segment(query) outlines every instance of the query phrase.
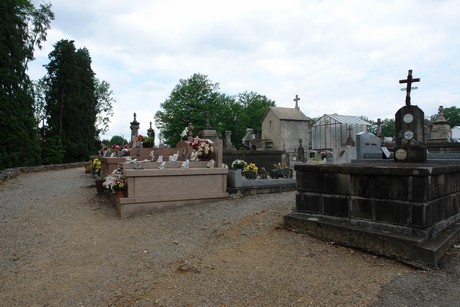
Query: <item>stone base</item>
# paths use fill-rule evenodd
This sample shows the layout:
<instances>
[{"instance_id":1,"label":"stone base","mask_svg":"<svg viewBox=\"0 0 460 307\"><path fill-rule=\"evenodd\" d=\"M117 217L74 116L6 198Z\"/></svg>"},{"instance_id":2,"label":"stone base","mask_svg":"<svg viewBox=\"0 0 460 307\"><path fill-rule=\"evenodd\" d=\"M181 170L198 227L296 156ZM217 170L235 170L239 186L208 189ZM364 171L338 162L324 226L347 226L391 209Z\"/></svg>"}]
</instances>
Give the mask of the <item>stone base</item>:
<instances>
[{"instance_id":1,"label":"stone base","mask_svg":"<svg viewBox=\"0 0 460 307\"><path fill-rule=\"evenodd\" d=\"M228 192L231 194L235 194L244 196L247 195L263 194L272 193L280 193L284 192L293 191L296 189L296 179L283 179L285 178L273 179L269 178L265 179L258 179L252 180L244 178L241 170L228 170L228 175L227 179L228 183Z\"/></svg>"},{"instance_id":2,"label":"stone base","mask_svg":"<svg viewBox=\"0 0 460 307\"><path fill-rule=\"evenodd\" d=\"M288 227L297 228L327 240L355 247L422 266L436 266L449 245L460 237L460 165L403 164L387 163L382 164L302 165L296 166L297 190L295 211L285 217L285 222Z\"/></svg>"},{"instance_id":3,"label":"stone base","mask_svg":"<svg viewBox=\"0 0 460 307\"><path fill-rule=\"evenodd\" d=\"M460 239L460 220L440 233L434 238L427 240L422 236L415 236L394 232L373 229L352 225L340 219L332 219L318 215L292 212L284 217L284 222L287 227L307 234L320 239L347 246L358 248L365 251L395 259L402 262L421 268L432 267L437 267L440 260L445 253L456 241Z\"/></svg>"},{"instance_id":4,"label":"stone base","mask_svg":"<svg viewBox=\"0 0 460 307\"><path fill-rule=\"evenodd\" d=\"M229 198L227 191L227 169L219 168L194 168L184 169L180 168L152 169L147 169L137 170L125 168L124 171L126 178L128 190L127 197L121 198L112 198L115 203L120 217L125 217L137 214L142 214L162 210L197 204L209 201L215 201Z\"/></svg>"}]
</instances>

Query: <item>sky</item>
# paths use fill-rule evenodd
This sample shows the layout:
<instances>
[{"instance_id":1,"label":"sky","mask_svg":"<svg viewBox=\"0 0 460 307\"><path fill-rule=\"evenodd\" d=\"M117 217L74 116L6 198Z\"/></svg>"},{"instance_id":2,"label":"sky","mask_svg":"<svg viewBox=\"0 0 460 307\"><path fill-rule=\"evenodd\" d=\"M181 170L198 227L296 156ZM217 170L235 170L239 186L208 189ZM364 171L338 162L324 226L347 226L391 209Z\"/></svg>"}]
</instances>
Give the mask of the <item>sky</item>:
<instances>
[{"instance_id":1,"label":"sky","mask_svg":"<svg viewBox=\"0 0 460 307\"><path fill-rule=\"evenodd\" d=\"M146 134L150 121L158 134L153 117L181 79L186 80L196 73L205 74L212 83L219 83L220 92L229 95L252 91L275 101L277 107L295 107L294 96L300 96L299 107L306 116L314 118L329 114L364 116L371 120L393 118L397 110L405 104L404 84L399 84L399 80L406 79L409 69L413 69L413 77L421 79L411 96L413 105L417 105L429 116L436 114L439 106L460 106L460 0L388 0L384 1L364 0L304 0L271 1L267 0L131 0L51 0L54 17L44 48L35 52L36 60L29 64L29 76L35 80L47 74L44 67L55 44L62 39L74 40L77 48L88 48L92 61L92 68L97 78L109 82L116 101L109 131L101 139L110 139L113 135L130 136L130 123L135 112L140 123L140 134ZM31 0L36 7L41 1Z\"/></svg>"}]
</instances>

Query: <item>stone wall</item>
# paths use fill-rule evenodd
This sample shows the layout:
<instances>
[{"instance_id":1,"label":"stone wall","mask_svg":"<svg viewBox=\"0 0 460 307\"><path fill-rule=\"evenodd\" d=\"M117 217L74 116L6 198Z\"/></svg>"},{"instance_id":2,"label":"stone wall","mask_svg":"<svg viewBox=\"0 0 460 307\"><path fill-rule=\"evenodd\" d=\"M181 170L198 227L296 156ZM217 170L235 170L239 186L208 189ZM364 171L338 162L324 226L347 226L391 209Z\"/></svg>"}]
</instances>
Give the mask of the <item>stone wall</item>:
<instances>
[{"instance_id":1,"label":"stone wall","mask_svg":"<svg viewBox=\"0 0 460 307\"><path fill-rule=\"evenodd\" d=\"M47 171L65 169L70 168L83 167L89 163L88 161L84 162L80 162L64 164L56 164L36 166L26 167L20 167L7 169L0 172L0 184L2 184L8 180L16 177L23 173L29 173Z\"/></svg>"}]
</instances>

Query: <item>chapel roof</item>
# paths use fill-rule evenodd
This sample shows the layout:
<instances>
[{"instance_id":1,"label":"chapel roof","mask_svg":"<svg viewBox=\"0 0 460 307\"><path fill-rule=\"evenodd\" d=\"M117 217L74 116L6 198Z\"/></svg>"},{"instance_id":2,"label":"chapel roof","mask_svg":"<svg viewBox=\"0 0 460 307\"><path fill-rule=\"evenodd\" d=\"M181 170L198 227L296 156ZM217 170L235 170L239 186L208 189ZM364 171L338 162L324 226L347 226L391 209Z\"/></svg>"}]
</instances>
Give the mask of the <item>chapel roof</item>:
<instances>
[{"instance_id":1,"label":"chapel roof","mask_svg":"<svg viewBox=\"0 0 460 307\"><path fill-rule=\"evenodd\" d=\"M281 120L303 121L308 121L310 120L303 112L296 108L276 107L270 107L267 111L263 117L264 119L266 115L270 110L273 111L276 116Z\"/></svg>"}]
</instances>

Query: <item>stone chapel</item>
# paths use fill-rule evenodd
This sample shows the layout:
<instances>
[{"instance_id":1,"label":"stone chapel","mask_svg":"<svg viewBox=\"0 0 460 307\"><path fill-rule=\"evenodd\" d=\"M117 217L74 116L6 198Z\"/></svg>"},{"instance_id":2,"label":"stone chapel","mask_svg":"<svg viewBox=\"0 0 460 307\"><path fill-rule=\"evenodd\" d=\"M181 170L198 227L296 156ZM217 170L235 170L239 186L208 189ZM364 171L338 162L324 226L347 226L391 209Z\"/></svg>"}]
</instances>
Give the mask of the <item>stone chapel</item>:
<instances>
[{"instance_id":1,"label":"stone chapel","mask_svg":"<svg viewBox=\"0 0 460 307\"><path fill-rule=\"evenodd\" d=\"M310 120L300 109L297 101L301 99L296 95L294 108L278 107L271 107L267 110L262 118L262 140L264 149L273 150L284 150L289 153L295 153L299 145L299 140L302 139L303 146L306 150L309 149L310 139Z\"/></svg>"}]
</instances>

